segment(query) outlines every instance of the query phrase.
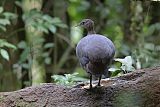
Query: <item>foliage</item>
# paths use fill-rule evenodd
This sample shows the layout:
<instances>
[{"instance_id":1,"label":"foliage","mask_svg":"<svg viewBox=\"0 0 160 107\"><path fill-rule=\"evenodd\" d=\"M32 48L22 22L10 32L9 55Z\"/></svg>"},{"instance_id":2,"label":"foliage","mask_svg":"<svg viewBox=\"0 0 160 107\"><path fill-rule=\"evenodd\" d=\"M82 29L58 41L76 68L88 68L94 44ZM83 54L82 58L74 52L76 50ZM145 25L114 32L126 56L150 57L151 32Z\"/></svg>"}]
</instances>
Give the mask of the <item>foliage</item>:
<instances>
[{"instance_id":1,"label":"foliage","mask_svg":"<svg viewBox=\"0 0 160 107\"><path fill-rule=\"evenodd\" d=\"M48 33L48 30L52 32L53 33L57 32L56 31L56 26L59 27L64 28L68 27L66 25L62 23L62 21L58 18L56 17L52 18L51 16L43 14L43 13L35 9L30 10L32 11L27 12L23 15L23 19L26 23L27 28L28 27L32 27L31 26L35 29L39 31L41 31L47 33Z\"/></svg>"},{"instance_id":2,"label":"foliage","mask_svg":"<svg viewBox=\"0 0 160 107\"><path fill-rule=\"evenodd\" d=\"M57 27L66 28L67 28L66 24L63 23L58 17L54 17L54 18L46 14L44 14L36 9L32 9L32 10L25 13L24 13L22 17L23 19L26 23L26 27L31 28L35 29L33 30L39 30L37 31L43 32L47 34L50 33L47 31L53 32L51 33L56 33L56 31ZM51 60L50 55L53 49L52 48L54 47L54 43L45 43L44 44L45 40L43 37L36 38L37 40L32 43L29 44L25 41L23 41L19 42L18 47L18 48L23 50L20 56L20 58L18 62L23 68L28 69L30 68L30 65L32 61L32 57L36 54L40 54L38 53L37 52L38 48L36 49L31 45L35 44L44 43L42 49L42 54L41 56L44 60L45 64L51 64Z\"/></svg>"},{"instance_id":3,"label":"foliage","mask_svg":"<svg viewBox=\"0 0 160 107\"><path fill-rule=\"evenodd\" d=\"M0 30L5 31L6 31L6 25L10 25L11 23L11 21L9 20L14 19L18 16L16 14L9 12L4 12L3 6L2 8L0 5ZM6 49L4 49L4 47L16 49L16 48L13 44L9 43L5 40L4 39L0 39L0 54L4 59L9 60L9 55Z\"/></svg>"},{"instance_id":4,"label":"foliage","mask_svg":"<svg viewBox=\"0 0 160 107\"><path fill-rule=\"evenodd\" d=\"M123 59L117 58L114 60L117 61L121 63L122 64L120 68L125 72L135 71L134 70L136 69L132 66L133 62L131 56L127 56Z\"/></svg>"},{"instance_id":5,"label":"foliage","mask_svg":"<svg viewBox=\"0 0 160 107\"><path fill-rule=\"evenodd\" d=\"M160 56L159 57L160 49L158 48L159 46L158 39L155 38L159 38L160 34L160 23L158 22L154 24L149 24L150 20L150 16L144 17L146 16L141 16L137 15L135 16L134 16L136 20L134 20L133 19L131 28L133 33L132 34L136 36L137 36L136 43L137 43L135 47L134 45L132 48L132 56L135 60L136 62L135 67L138 69L154 66L158 66L160 64L159 60ZM138 12L143 11L142 7L137 10ZM141 22L137 25L136 25L138 21L139 22ZM137 29L136 26L140 26ZM144 19L144 20L141 19L145 18ZM139 14L141 14L140 12ZM146 14L148 14L147 12ZM135 13L136 15L136 12Z\"/></svg>"},{"instance_id":6,"label":"foliage","mask_svg":"<svg viewBox=\"0 0 160 107\"><path fill-rule=\"evenodd\" d=\"M9 20L14 19L18 16L16 14L9 12L4 12L3 6L2 8L0 5L0 30L5 31L6 31L6 25L10 25L11 23L11 21Z\"/></svg>"},{"instance_id":7,"label":"foliage","mask_svg":"<svg viewBox=\"0 0 160 107\"><path fill-rule=\"evenodd\" d=\"M122 73L127 73L135 70L135 68L133 66L133 60L131 56L126 56L124 59L120 58L113 59L116 61L121 63L121 66L120 67L112 68L111 68L108 70L112 72L112 76L115 76L119 74L119 72L120 74L122 70L124 72Z\"/></svg>"},{"instance_id":8,"label":"foliage","mask_svg":"<svg viewBox=\"0 0 160 107\"><path fill-rule=\"evenodd\" d=\"M9 60L9 55L7 51L8 50L2 49L5 47L9 48L16 49L16 46L12 45L14 44L9 43L6 41L2 39L0 39L0 54L4 59Z\"/></svg>"},{"instance_id":9,"label":"foliage","mask_svg":"<svg viewBox=\"0 0 160 107\"><path fill-rule=\"evenodd\" d=\"M20 41L22 42L19 42L18 46L17 44L18 49L22 49L23 50L20 56L20 58L17 64L19 64L23 67L21 68L29 69L30 68L30 64L33 56L35 54L39 54L35 51L37 50L33 51L33 47L32 46L27 44L25 41ZM42 49L43 49L42 52L43 50L42 56L44 59L45 64L50 64L51 63L51 59L49 55L51 54L50 49L51 49L55 46L54 45L53 43L48 43L44 44L44 45ZM27 61L29 62L26 62Z\"/></svg>"},{"instance_id":10,"label":"foliage","mask_svg":"<svg viewBox=\"0 0 160 107\"><path fill-rule=\"evenodd\" d=\"M83 78L78 76L78 73L74 73L72 74L64 74L64 76L60 75L55 75L51 76L52 80L53 78L54 80L57 84L68 86L72 86L75 85L76 82L87 80Z\"/></svg>"}]
</instances>

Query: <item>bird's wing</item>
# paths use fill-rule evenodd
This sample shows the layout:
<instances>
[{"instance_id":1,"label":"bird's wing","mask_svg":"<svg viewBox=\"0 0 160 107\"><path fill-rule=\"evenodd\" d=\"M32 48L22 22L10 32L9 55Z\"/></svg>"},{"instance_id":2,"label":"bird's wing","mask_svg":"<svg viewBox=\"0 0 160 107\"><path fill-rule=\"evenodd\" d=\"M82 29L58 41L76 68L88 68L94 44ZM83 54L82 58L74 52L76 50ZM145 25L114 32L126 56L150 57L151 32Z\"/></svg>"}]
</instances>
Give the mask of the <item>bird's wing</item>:
<instances>
[{"instance_id":1,"label":"bird's wing","mask_svg":"<svg viewBox=\"0 0 160 107\"><path fill-rule=\"evenodd\" d=\"M87 55L89 59L94 62L104 61L105 63L105 60L109 60L107 59L112 58L112 53L113 55L112 49L108 46L104 46L96 45L92 47L86 47L88 46L84 47L84 53L86 53L86 57Z\"/></svg>"},{"instance_id":2,"label":"bird's wing","mask_svg":"<svg viewBox=\"0 0 160 107\"><path fill-rule=\"evenodd\" d=\"M76 54L79 60L80 64L83 68L85 67L88 62L89 64L89 59L85 51L84 52L84 48L85 44L81 43L79 43L76 48Z\"/></svg>"},{"instance_id":3,"label":"bird's wing","mask_svg":"<svg viewBox=\"0 0 160 107\"><path fill-rule=\"evenodd\" d=\"M85 57L81 57L79 60L82 67L83 67L87 66L85 65L89 63L89 58Z\"/></svg>"}]
</instances>

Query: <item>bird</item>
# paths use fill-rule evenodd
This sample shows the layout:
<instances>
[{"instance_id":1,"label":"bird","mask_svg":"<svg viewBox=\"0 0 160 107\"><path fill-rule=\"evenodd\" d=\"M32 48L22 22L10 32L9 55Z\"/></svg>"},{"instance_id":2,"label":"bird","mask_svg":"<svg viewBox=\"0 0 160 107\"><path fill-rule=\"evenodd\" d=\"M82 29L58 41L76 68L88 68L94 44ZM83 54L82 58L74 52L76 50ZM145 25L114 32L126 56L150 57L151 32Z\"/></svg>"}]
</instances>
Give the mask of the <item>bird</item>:
<instances>
[{"instance_id":1,"label":"bird","mask_svg":"<svg viewBox=\"0 0 160 107\"><path fill-rule=\"evenodd\" d=\"M115 53L115 47L113 43L110 39L105 36L98 34L97 35L94 29L94 21L93 21L90 19L83 19L77 26L83 27L83 28L87 30L87 35L81 39L78 43L76 47L76 55L80 63L80 64L85 71L90 75L90 80L89 89L91 89L93 88L92 83L92 77L93 75L99 78L98 83L96 86L101 86L100 82L101 82L102 75L108 74L108 71L109 67L113 60Z\"/></svg>"}]
</instances>

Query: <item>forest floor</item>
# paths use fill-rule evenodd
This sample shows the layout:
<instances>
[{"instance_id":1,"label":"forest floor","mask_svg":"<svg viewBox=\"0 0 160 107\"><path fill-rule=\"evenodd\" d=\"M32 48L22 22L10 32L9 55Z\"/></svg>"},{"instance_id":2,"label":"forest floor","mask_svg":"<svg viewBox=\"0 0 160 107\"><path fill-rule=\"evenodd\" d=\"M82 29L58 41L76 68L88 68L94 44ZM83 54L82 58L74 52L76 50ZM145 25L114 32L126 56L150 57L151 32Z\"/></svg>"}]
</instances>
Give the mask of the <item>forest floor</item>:
<instances>
[{"instance_id":1,"label":"forest floor","mask_svg":"<svg viewBox=\"0 0 160 107\"><path fill-rule=\"evenodd\" d=\"M123 75L123 76L106 79L101 80L101 87L95 87L91 90L86 89L85 87L87 87L88 83L84 84L84 86L80 84L79 83L76 87L68 88L64 86L56 85L51 83L41 84L43 85L29 87L19 90L11 92L1 92L0 95L0 107L160 107L160 67L155 67L153 68L149 68L145 69L137 70L134 72ZM94 83L97 84L97 81Z\"/></svg>"}]
</instances>

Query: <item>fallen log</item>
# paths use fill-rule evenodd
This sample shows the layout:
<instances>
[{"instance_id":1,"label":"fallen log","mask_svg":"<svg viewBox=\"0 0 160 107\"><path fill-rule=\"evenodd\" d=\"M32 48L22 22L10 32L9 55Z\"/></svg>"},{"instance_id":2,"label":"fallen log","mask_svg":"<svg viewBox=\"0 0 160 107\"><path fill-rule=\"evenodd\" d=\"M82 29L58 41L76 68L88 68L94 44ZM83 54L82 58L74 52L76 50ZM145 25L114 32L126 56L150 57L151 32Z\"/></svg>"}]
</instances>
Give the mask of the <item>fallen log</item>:
<instances>
[{"instance_id":1,"label":"fallen log","mask_svg":"<svg viewBox=\"0 0 160 107\"><path fill-rule=\"evenodd\" d=\"M84 88L80 84L75 87L69 88L49 83L48 84L44 84L37 86L28 87L17 91L9 92L1 92L0 95L0 107L160 107L160 67L156 67L154 68L150 68L138 70L134 71L136 72L129 73L119 77L116 77L108 79L103 79L100 84L104 85L100 87L96 87L91 90L88 90ZM85 86L87 85L86 83Z\"/></svg>"}]
</instances>

